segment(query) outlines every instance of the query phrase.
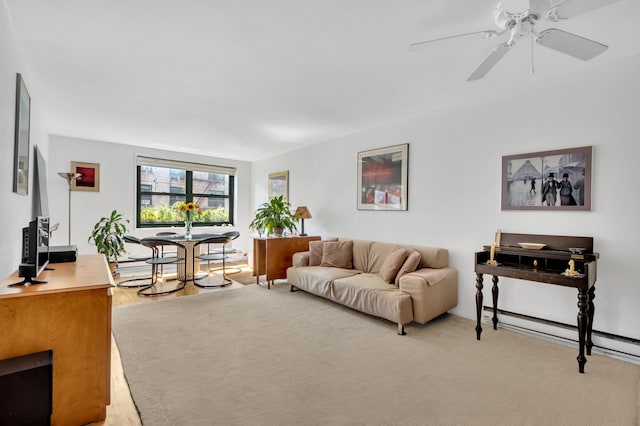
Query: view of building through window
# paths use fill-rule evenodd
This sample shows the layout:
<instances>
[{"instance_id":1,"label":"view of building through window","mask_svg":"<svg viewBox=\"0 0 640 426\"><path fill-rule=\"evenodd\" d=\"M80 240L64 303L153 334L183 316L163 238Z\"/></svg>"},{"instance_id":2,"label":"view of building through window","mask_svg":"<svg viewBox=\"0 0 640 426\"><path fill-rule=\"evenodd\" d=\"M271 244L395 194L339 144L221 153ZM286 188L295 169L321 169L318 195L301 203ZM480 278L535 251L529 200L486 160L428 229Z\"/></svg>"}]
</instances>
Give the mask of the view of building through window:
<instances>
[{"instance_id":1,"label":"view of building through window","mask_svg":"<svg viewBox=\"0 0 640 426\"><path fill-rule=\"evenodd\" d=\"M138 169L138 226L176 225L184 221L184 213L178 209L182 203L193 202L199 206L200 210L194 217L194 223L199 224L215 225L232 223L233 187L234 175L229 173L198 170L197 164L187 168L184 163L177 163L178 168L139 164Z\"/></svg>"}]
</instances>

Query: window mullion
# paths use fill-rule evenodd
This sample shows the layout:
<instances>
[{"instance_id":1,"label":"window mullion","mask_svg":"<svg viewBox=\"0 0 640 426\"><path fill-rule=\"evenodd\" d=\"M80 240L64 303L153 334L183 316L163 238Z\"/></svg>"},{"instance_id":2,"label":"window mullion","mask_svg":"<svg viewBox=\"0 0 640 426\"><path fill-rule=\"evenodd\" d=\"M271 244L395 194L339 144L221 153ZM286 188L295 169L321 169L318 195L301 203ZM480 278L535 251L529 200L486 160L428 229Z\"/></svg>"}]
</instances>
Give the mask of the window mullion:
<instances>
[{"instance_id":1,"label":"window mullion","mask_svg":"<svg viewBox=\"0 0 640 426\"><path fill-rule=\"evenodd\" d=\"M186 202L193 202L193 192L192 194L193 188L193 172L190 170L186 170Z\"/></svg>"}]
</instances>

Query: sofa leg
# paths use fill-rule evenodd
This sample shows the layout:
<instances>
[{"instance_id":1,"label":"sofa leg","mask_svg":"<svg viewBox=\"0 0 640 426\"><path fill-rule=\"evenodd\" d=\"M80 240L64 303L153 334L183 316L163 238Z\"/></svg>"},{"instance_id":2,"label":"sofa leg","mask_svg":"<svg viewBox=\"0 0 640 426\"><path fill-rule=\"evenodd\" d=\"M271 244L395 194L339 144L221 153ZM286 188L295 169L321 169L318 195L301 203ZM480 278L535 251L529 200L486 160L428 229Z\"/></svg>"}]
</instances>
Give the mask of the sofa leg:
<instances>
[{"instance_id":1,"label":"sofa leg","mask_svg":"<svg viewBox=\"0 0 640 426\"><path fill-rule=\"evenodd\" d=\"M290 292L294 292L297 291L297 288L292 285L290 285Z\"/></svg>"},{"instance_id":2,"label":"sofa leg","mask_svg":"<svg viewBox=\"0 0 640 426\"><path fill-rule=\"evenodd\" d=\"M406 332L404 330L404 325L399 323L398 324L398 335L406 335Z\"/></svg>"}]
</instances>

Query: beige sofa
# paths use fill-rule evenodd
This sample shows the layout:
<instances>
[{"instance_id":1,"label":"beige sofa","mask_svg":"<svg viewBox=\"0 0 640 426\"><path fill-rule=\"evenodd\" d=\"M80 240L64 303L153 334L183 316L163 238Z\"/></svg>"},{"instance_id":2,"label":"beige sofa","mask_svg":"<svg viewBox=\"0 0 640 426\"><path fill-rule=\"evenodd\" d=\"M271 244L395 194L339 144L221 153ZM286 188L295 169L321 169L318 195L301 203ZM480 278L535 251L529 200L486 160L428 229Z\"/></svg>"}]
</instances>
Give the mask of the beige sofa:
<instances>
[{"instance_id":1,"label":"beige sofa","mask_svg":"<svg viewBox=\"0 0 640 426\"><path fill-rule=\"evenodd\" d=\"M455 307L457 303L457 270L448 267L448 250L441 248L413 246L400 246L395 244L360 240L339 239L345 254L346 244L351 246L351 265L345 264L341 267L331 266L334 262L327 255L326 241L315 244L326 244L321 264L316 266L317 258L310 263L318 246L310 247L311 252L296 253L293 257L293 266L287 269L287 279L292 291L299 289L328 299L368 314L390 320L398 324L398 334L405 334L404 326L412 321L423 324ZM394 280L389 279L389 260L399 252L400 248L419 252L414 254L414 258L420 258L416 271L397 274Z\"/></svg>"}]
</instances>

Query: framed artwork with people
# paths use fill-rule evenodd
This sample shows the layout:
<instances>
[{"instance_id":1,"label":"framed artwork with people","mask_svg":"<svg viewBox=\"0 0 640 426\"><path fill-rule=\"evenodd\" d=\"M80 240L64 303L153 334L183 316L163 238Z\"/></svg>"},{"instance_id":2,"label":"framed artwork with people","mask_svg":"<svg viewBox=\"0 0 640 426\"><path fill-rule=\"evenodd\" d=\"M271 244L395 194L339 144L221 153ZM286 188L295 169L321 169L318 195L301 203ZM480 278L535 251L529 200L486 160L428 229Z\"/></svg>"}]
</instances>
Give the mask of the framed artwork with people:
<instances>
[{"instance_id":1,"label":"framed artwork with people","mask_svg":"<svg viewBox=\"0 0 640 426\"><path fill-rule=\"evenodd\" d=\"M592 156L592 146L581 147L506 156L502 156L502 210L591 210Z\"/></svg>"}]
</instances>

